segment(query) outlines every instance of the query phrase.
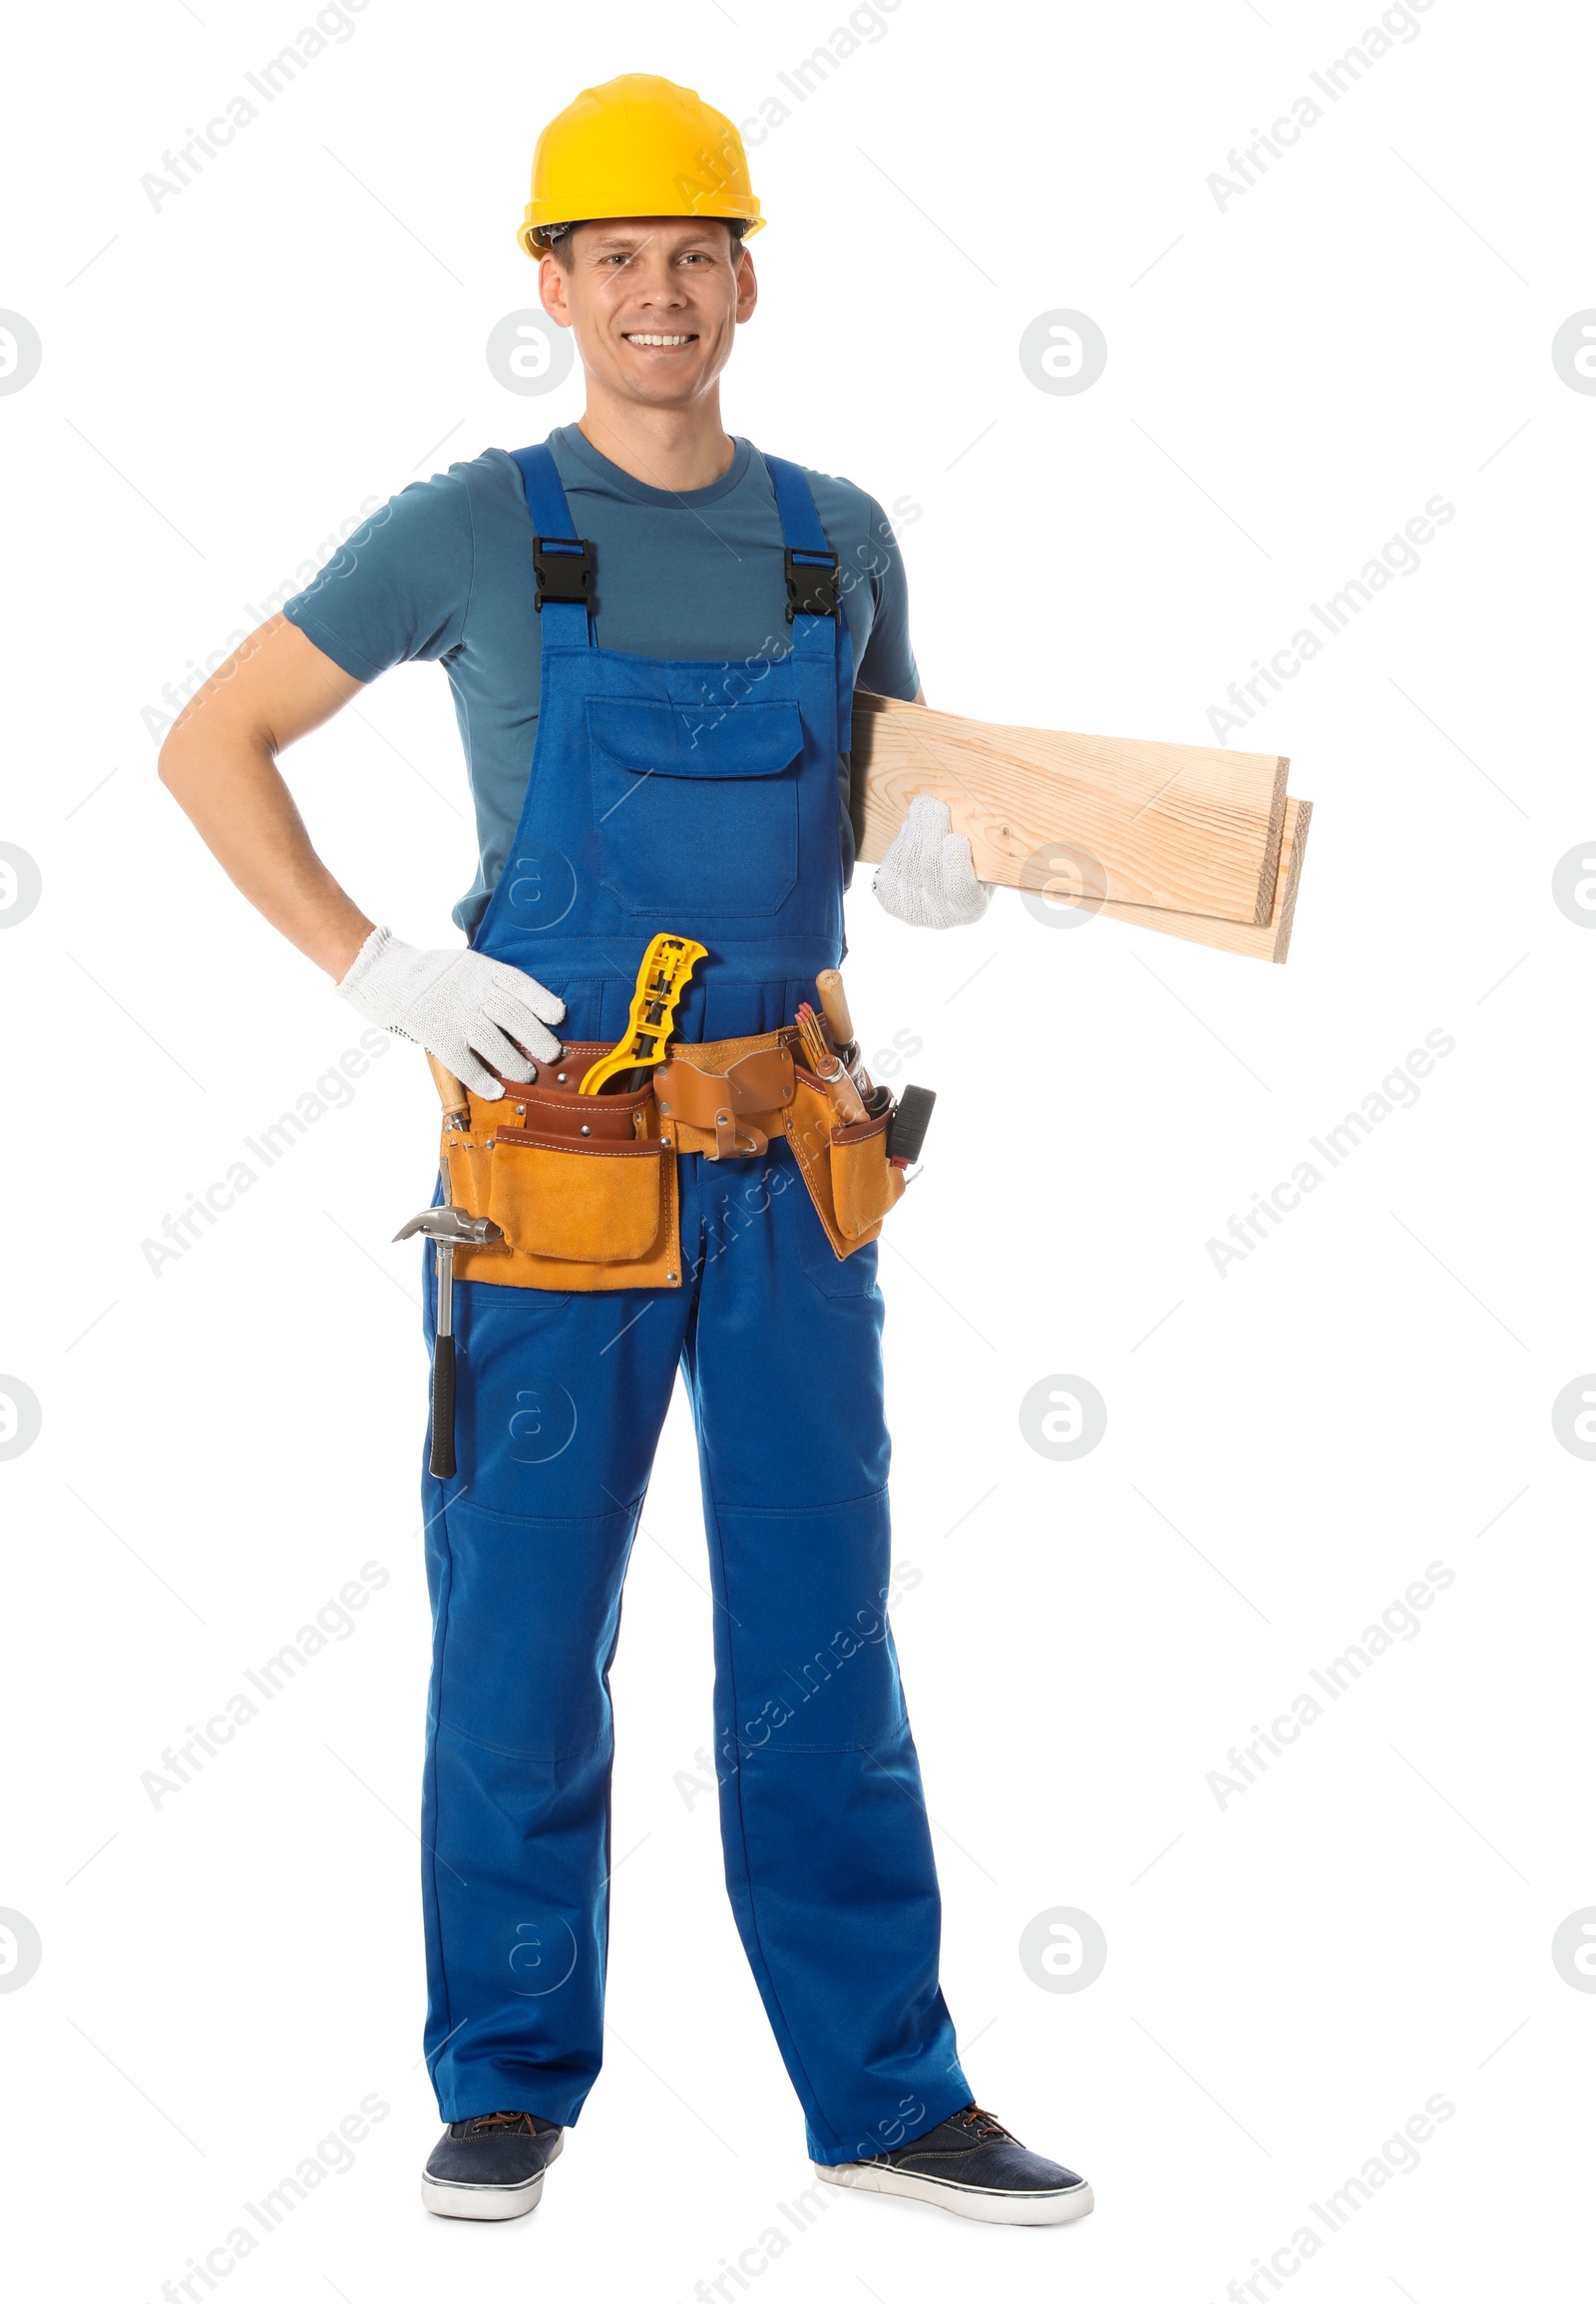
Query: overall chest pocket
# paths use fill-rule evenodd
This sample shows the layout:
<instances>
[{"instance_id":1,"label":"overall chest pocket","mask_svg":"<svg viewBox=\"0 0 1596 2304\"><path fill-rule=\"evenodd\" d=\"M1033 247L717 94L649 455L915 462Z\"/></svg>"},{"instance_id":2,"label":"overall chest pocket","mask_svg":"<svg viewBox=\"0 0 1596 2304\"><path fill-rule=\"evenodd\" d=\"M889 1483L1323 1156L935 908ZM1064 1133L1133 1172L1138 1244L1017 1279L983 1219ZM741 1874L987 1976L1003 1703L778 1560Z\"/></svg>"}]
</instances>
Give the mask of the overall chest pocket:
<instances>
[{"instance_id":1,"label":"overall chest pocket","mask_svg":"<svg viewBox=\"0 0 1596 2304\"><path fill-rule=\"evenodd\" d=\"M796 886L799 860L799 760L805 738L797 702L779 699L748 701L726 708L683 707L650 700L599 697L587 701L595 818L599 842L603 885L631 915L678 914L685 920L765 916L778 912Z\"/></svg>"}]
</instances>

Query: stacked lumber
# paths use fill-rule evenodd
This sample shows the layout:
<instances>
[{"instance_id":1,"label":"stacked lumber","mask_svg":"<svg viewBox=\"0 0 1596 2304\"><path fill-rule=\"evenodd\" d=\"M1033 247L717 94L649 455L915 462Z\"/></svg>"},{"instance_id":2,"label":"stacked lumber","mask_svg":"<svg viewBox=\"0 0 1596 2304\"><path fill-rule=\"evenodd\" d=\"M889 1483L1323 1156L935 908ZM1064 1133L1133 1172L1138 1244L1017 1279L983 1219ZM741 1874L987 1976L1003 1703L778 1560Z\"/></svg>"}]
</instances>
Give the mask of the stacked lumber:
<instances>
[{"instance_id":1,"label":"stacked lumber","mask_svg":"<svg viewBox=\"0 0 1596 2304\"><path fill-rule=\"evenodd\" d=\"M927 793L949 804L954 829L971 837L978 877L987 882L1040 894L1168 935L1279 963L1287 955L1312 805L1287 795L1288 760L1222 749L1028 729L984 722L858 691L855 698L852 812L859 861L879 862L916 796Z\"/></svg>"}]
</instances>

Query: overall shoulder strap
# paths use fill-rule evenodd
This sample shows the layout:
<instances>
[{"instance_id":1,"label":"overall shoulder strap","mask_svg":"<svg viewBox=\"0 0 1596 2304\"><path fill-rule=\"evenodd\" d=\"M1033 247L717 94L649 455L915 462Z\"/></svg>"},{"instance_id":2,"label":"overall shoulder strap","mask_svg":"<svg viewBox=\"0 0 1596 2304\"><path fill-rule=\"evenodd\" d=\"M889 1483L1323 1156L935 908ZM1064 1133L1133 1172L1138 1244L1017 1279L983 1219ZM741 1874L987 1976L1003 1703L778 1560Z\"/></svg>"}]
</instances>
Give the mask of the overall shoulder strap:
<instances>
[{"instance_id":1,"label":"overall shoulder strap","mask_svg":"<svg viewBox=\"0 0 1596 2304\"><path fill-rule=\"evenodd\" d=\"M543 643L597 644L589 605L595 558L591 544L577 537L565 491L552 452L545 442L511 453L520 473L533 530L538 611L543 616Z\"/></svg>"},{"instance_id":2,"label":"overall shoulder strap","mask_svg":"<svg viewBox=\"0 0 1596 2304\"><path fill-rule=\"evenodd\" d=\"M782 530L789 620L794 626L794 651L831 647L835 650L839 751L850 751L854 669L851 635L842 606L843 585L838 557L829 544L804 470L792 462L761 452L772 486Z\"/></svg>"},{"instance_id":3,"label":"overall shoulder strap","mask_svg":"<svg viewBox=\"0 0 1596 2304\"><path fill-rule=\"evenodd\" d=\"M808 555L823 555L835 565L808 482L800 466L784 459L763 453L763 460L771 479L786 548Z\"/></svg>"}]
</instances>

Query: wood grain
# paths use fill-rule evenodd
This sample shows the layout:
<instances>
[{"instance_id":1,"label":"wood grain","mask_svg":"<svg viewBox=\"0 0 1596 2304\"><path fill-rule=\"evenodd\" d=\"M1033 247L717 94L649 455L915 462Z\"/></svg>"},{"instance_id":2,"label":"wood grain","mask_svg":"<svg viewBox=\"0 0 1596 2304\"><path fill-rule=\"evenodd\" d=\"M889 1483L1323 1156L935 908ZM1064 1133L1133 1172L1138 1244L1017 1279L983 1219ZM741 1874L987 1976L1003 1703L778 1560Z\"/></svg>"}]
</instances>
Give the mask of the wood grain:
<instances>
[{"instance_id":1,"label":"wood grain","mask_svg":"<svg viewBox=\"0 0 1596 2304\"><path fill-rule=\"evenodd\" d=\"M906 816L911 797L924 792L949 803L954 829L971 837L979 878L1000 886L1038 888L1044 881L1035 859L1051 844L1073 848L1095 861L1108 904L1127 904L1265 928L1270 924L1278 874L1288 763L1282 758L1227 750L1008 727L859 693L855 695L852 810L858 857L878 862Z\"/></svg>"},{"instance_id":2,"label":"wood grain","mask_svg":"<svg viewBox=\"0 0 1596 2304\"><path fill-rule=\"evenodd\" d=\"M1274 900L1270 922L1260 925L1237 923L1132 904L1104 902L1099 909L1107 917L1212 948L1283 964L1289 949L1313 804L1310 800L1287 797Z\"/></svg>"}]
</instances>

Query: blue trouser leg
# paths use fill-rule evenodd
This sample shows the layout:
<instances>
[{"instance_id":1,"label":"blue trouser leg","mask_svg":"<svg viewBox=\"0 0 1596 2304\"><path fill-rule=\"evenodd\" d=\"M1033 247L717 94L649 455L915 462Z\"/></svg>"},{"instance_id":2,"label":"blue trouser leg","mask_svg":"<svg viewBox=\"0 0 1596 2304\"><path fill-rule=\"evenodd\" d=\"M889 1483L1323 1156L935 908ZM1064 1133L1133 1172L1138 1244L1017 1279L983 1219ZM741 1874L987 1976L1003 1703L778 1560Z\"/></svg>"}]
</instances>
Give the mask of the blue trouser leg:
<instances>
[{"instance_id":1,"label":"blue trouser leg","mask_svg":"<svg viewBox=\"0 0 1596 2304\"><path fill-rule=\"evenodd\" d=\"M569 1297L481 1286L460 1289L459 1479L445 1495L429 1480L429 1563L436 1623L424 1823L430 2002L427 2047L446 2118L510 2107L572 2121L598 2072L601 2045L611 1739L607 1686L627 1552L679 1355L686 1370L697 1426L715 1608L716 1729L726 1876L738 1927L820 2160L834 2163L904 2141L970 2099L937 1980L940 1909L930 1838L886 1608L890 1543L874 1249L836 1264L785 1145L755 1163L681 1162L684 1284L680 1290Z\"/></svg>"},{"instance_id":2,"label":"blue trouser leg","mask_svg":"<svg viewBox=\"0 0 1596 2304\"><path fill-rule=\"evenodd\" d=\"M917 1761L887 1612L891 1549L881 1357L882 1309L874 1246L836 1262L786 1147L749 1183L699 1170L707 1249L684 1356L698 1428L702 1492L715 1600L716 1739L726 1880L743 1945L807 2121L811 2156L828 2164L891 2148L971 2100L938 1982L940 1898Z\"/></svg>"},{"instance_id":3,"label":"blue trouser leg","mask_svg":"<svg viewBox=\"0 0 1596 2304\"><path fill-rule=\"evenodd\" d=\"M467 1283L456 1288L458 1479L446 1488L425 1476L434 1639L423 1804L423 1882L430 1986L426 2048L446 2119L504 2109L531 2111L565 2125L575 2118L600 2067L606 1934L612 1729L607 1678L618 1632L621 1586L641 1498L671 1388L688 1304L686 1290L566 1296Z\"/></svg>"}]
</instances>

